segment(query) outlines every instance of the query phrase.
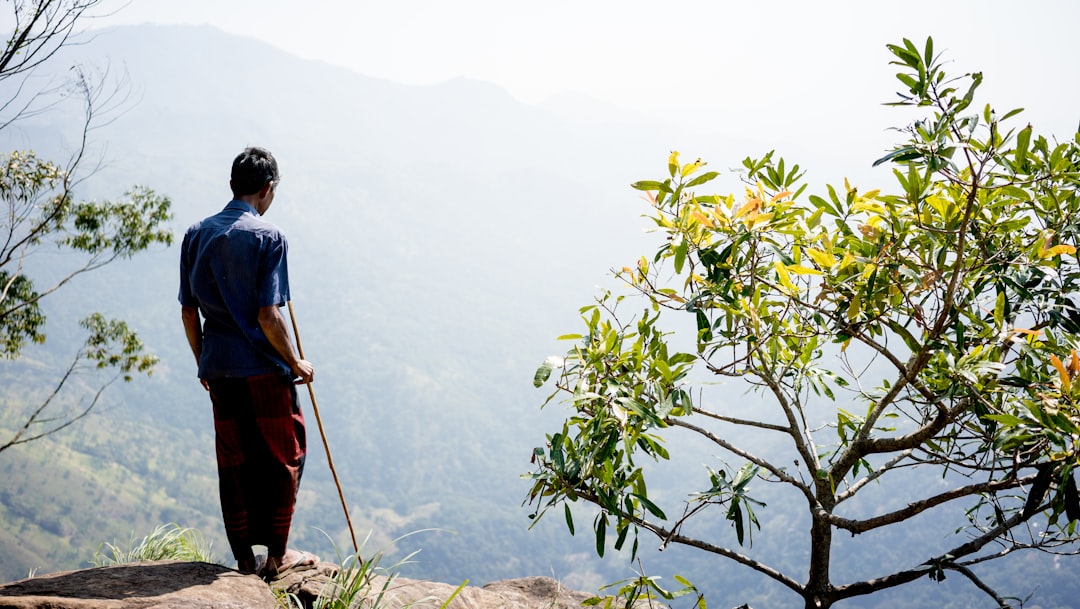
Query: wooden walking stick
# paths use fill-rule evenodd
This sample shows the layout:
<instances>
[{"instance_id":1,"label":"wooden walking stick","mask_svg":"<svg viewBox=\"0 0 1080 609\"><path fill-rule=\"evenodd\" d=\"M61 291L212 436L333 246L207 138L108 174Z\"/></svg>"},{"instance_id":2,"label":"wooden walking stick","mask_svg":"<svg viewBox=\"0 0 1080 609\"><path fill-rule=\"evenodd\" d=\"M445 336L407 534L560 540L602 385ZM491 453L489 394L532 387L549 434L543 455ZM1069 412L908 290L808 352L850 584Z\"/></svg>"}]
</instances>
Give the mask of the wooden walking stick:
<instances>
[{"instance_id":1,"label":"wooden walking stick","mask_svg":"<svg viewBox=\"0 0 1080 609\"><path fill-rule=\"evenodd\" d=\"M338 492L348 526L358 565L362 565L363 563L350 515L338 476L334 465L317 404L312 384L310 381L307 386L318 428L321 436L330 470ZM300 358L305 359L291 299L287 303L297 348Z\"/></svg>"}]
</instances>

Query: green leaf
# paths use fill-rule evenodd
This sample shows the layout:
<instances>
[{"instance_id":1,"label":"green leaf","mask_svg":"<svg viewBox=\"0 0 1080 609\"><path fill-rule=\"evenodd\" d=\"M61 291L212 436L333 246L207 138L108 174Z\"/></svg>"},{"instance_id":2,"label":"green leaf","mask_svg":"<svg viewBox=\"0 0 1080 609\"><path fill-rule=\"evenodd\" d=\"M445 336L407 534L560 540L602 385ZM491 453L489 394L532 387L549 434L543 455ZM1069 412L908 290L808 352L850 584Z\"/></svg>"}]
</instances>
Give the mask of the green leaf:
<instances>
[{"instance_id":1,"label":"green leaf","mask_svg":"<svg viewBox=\"0 0 1080 609\"><path fill-rule=\"evenodd\" d=\"M548 380L552 372L556 368L561 368L564 364L564 359L556 356L549 356L540 366L535 373L533 381L534 387L539 388Z\"/></svg>"},{"instance_id":2,"label":"green leaf","mask_svg":"<svg viewBox=\"0 0 1080 609\"><path fill-rule=\"evenodd\" d=\"M1013 415L1007 414L990 414L983 417L983 418L995 421L1010 427L1014 427L1024 425L1026 421Z\"/></svg>"},{"instance_id":3,"label":"green leaf","mask_svg":"<svg viewBox=\"0 0 1080 609\"><path fill-rule=\"evenodd\" d=\"M607 519L602 513L596 517L594 528L596 540L595 548L598 556L603 557L606 549L606 541Z\"/></svg>"},{"instance_id":4,"label":"green leaf","mask_svg":"<svg viewBox=\"0 0 1080 609\"><path fill-rule=\"evenodd\" d=\"M626 523L618 527L618 533L617 538L612 547L616 550L621 550L626 539L627 535L629 531L629 527Z\"/></svg>"},{"instance_id":5,"label":"green leaf","mask_svg":"<svg viewBox=\"0 0 1080 609\"><path fill-rule=\"evenodd\" d=\"M760 470L760 467L752 463L745 463L736 474L732 482L732 487L737 491L742 490L749 481L753 479Z\"/></svg>"},{"instance_id":6,"label":"green leaf","mask_svg":"<svg viewBox=\"0 0 1080 609\"><path fill-rule=\"evenodd\" d=\"M638 181L631 184L631 187L638 190L647 191L659 191L664 189L664 184L658 181Z\"/></svg>"},{"instance_id":7,"label":"green leaf","mask_svg":"<svg viewBox=\"0 0 1080 609\"><path fill-rule=\"evenodd\" d=\"M667 520L665 513L657 506L645 496L636 493L631 495L639 500L648 512L654 516L663 520Z\"/></svg>"},{"instance_id":8,"label":"green leaf","mask_svg":"<svg viewBox=\"0 0 1080 609\"><path fill-rule=\"evenodd\" d=\"M703 184L716 178L720 173L715 171L711 171L703 174L693 179L685 185L688 187L694 187Z\"/></svg>"},{"instance_id":9,"label":"green leaf","mask_svg":"<svg viewBox=\"0 0 1080 609\"><path fill-rule=\"evenodd\" d=\"M677 274L682 272L688 252L688 242L684 240L681 240L675 247L674 269Z\"/></svg>"},{"instance_id":10,"label":"green leaf","mask_svg":"<svg viewBox=\"0 0 1080 609\"><path fill-rule=\"evenodd\" d=\"M1031 125L1028 125L1018 133L1016 147L1014 153L1014 162L1018 168L1023 167L1026 163L1032 130Z\"/></svg>"},{"instance_id":11,"label":"green leaf","mask_svg":"<svg viewBox=\"0 0 1080 609\"><path fill-rule=\"evenodd\" d=\"M923 157L923 153L911 146L905 146L892 151L877 160L871 165L875 167L889 161L893 161L899 163L914 160Z\"/></svg>"}]
</instances>

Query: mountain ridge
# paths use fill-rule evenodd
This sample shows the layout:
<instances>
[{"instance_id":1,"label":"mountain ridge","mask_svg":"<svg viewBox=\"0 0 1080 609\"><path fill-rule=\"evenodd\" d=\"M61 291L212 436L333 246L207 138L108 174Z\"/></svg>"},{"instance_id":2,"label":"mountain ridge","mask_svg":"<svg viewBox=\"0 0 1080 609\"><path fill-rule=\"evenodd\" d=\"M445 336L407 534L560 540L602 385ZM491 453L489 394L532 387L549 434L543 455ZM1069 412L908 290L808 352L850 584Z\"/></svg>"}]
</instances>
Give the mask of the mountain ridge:
<instances>
[{"instance_id":1,"label":"mountain ridge","mask_svg":"<svg viewBox=\"0 0 1080 609\"><path fill-rule=\"evenodd\" d=\"M202 26L127 26L106 30L58 63L123 64L140 100L94 136L107 148L109 163L82 183L80 196L117 198L130 183L146 183L173 199L175 233L226 204L229 162L244 145L264 145L278 154L284 176L278 200L267 216L290 237L291 283L305 350L318 369L315 388L357 531L373 530L370 549L403 555L423 549L406 575L451 582L480 582L549 573L576 589L589 590L631 576L625 553L598 560L587 533L569 536L558 513L529 529L528 510L522 506L531 450L561 425L562 405L538 409L547 393L532 388L533 370L546 356L566 349L555 337L580 328L578 307L590 303L596 286L617 287L607 272L654 250L639 217L648 207L628 184L662 175L669 150L680 149L718 163L731 160L679 146L682 135L649 125L564 120L545 109L520 103L493 85L463 79L424 87L374 79ZM0 368L0 428L9 428L19 406L30 403L49 387L48 365L63 361L79 336L75 321L91 309L126 318L162 360L154 378L107 390L108 406L62 435L1 456L10 494L0 501L0 524L13 535L0 536L0 577L21 577L31 568L77 567L101 541L120 541L169 520L200 529L224 549L217 506L209 401L198 383L176 304L177 247L147 253L77 280L47 303L49 343ZM680 547L659 552L647 541L640 552L650 573L682 574L703 589L715 606L782 606L788 593L762 576ZM341 511L305 398L311 455L300 494L294 542L327 557L348 544ZM788 547L785 537L805 524L772 504L751 551L792 569L804 549ZM23 123L19 134L0 134L9 146L17 139L61 157L78 113L56 113ZM963 586L949 583L904 589L902 598L966 598ZM908 538L882 540L891 557ZM596 514L582 508L576 519L583 530ZM1017 563L1020 573L1040 573L1041 563ZM899 597L885 595L863 606L888 606ZM678 475L702 475L700 463L689 463ZM719 535L731 533L723 521L712 524ZM754 406L741 396L731 409Z\"/></svg>"}]
</instances>

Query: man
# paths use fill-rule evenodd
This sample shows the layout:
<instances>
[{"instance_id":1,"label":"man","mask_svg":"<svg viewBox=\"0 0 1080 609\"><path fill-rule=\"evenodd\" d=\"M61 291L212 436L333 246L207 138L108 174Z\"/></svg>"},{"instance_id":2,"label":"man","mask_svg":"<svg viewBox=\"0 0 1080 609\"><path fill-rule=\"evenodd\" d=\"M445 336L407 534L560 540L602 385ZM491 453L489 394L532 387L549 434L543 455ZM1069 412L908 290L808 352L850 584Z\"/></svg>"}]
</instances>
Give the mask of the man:
<instances>
[{"instance_id":1,"label":"man","mask_svg":"<svg viewBox=\"0 0 1080 609\"><path fill-rule=\"evenodd\" d=\"M289 299L286 238L277 227L262 218L272 204L280 177L276 160L267 149L249 147L234 159L231 171L232 201L219 213L189 227L181 248L179 298L186 335L198 365L198 377L210 394L214 411L220 498L225 529L239 571L276 579L287 573L314 566L318 557L286 547L306 454L306 432L294 384L312 382L313 366L296 354L280 309ZM268 547L264 565L254 556L253 544Z\"/></svg>"}]
</instances>

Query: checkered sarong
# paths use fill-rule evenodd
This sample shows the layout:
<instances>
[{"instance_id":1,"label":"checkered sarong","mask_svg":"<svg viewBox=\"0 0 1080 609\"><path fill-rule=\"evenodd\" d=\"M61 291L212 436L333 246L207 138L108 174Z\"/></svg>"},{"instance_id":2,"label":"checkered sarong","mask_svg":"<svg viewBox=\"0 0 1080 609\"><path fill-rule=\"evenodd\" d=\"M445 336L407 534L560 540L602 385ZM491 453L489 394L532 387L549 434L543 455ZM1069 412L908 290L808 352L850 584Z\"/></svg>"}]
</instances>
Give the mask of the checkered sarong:
<instances>
[{"instance_id":1,"label":"checkered sarong","mask_svg":"<svg viewBox=\"0 0 1080 609\"><path fill-rule=\"evenodd\" d=\"M236 559L251 555L251 545L266 545L270 556L283 556L286 548L298 490L306 455L306 433L295 387L289 376L264 375L255 377L211 379L209 383L214 412L220 496L225 530Z\"/></svg>"}]
</instances>

